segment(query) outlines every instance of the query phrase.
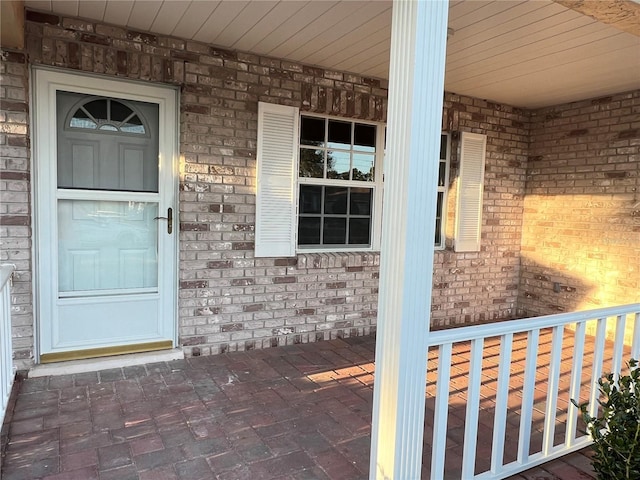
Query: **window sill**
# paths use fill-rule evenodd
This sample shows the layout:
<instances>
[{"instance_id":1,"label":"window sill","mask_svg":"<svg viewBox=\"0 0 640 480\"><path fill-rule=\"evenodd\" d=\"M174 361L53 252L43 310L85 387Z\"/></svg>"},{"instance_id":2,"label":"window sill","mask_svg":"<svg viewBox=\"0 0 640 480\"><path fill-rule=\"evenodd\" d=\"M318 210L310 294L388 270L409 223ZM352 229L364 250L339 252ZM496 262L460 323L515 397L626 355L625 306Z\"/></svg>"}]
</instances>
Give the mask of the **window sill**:
<instances>
[{"instance_id":1,"label":"window sill","mask_svg":"<svg viewBox=\"0 0 640 480\"><path fill-rule=\"evenodd\" d=\"M297 253L297 269L312 269L316 268L320 269L333 268L364 267L379 267L380 263L380 253L376 251L369 251L367 252L358 251L354 252L318 253Z\"/></svg>"}]
</instances>

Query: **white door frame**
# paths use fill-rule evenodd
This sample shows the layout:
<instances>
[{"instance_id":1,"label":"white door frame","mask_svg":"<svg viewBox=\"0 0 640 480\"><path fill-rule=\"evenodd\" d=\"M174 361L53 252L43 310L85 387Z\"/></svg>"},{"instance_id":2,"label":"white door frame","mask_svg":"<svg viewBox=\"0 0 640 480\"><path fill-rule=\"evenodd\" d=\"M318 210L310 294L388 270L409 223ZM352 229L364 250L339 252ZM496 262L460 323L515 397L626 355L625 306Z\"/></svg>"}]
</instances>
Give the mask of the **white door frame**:
<instances>
[{"instance_id":1,"label":"white door frame","mask_svg":"<svg viewBox=\"0 0 640 480\"><path fill-rule=\"evenodd\" d=\"M172 207L174 212L173 235L159 235L159 252L167 252L166 268L159 272L159 291L166 291L159 307L160 315L168 318L161 336L177 344L178 319L177 310L178 286L178 169L179 165L178 140L178 92L176 88L80 73L35 66L32 70L32 169L34 204L33 240L34 276L34 321L35 339L34 352L38 363L43 352L43 341L51 342L52 317L57 314L57 255L42 253L53 250L52 245L57 245L56 205L57 173L56 161L57 143L55 123L56 103L56 90L64 90L85 94L154 103L159 105L159 156L168 151L171 156L170 169L159 169L159 187L162 191L161 205L165 205L165 211L158 211L161 216L166 214L166 206ZM48 344L47 352L55 351L55 345Z\"/></svg>"}]
</instances>

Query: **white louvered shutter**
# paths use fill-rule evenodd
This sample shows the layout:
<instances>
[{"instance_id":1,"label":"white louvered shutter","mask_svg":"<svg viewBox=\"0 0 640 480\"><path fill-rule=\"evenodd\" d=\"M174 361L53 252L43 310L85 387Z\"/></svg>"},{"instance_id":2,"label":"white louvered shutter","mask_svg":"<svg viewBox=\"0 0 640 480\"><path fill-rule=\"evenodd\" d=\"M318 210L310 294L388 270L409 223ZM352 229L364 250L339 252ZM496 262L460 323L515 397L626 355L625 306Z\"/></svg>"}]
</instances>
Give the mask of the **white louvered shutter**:
<instances>
[{"instance_id":1,"label":"white louvered shutter","mask_svg":"<svg viewBox=\"0 0 640 480\"><path fill-rule=\"evenodd\" d=\"M299 120L298 108L277 105L259 102L258 109L257 178L256 209L255 257L289 257L295 255L296 196L295 186Z\"/></svg>"},{"instance_id":2,"label":"white louvered shutter","mask_svg":"<svg viewBox=\"0 0 640 480\"><path fill-rule=\"evenodd\" d=\"M456 212L456 224L454 249L458 252L475 252L480 250L481 236L483 188L485 163L486 141L486 135L463 132L461 136L460 168Z\"/></svg>"}]
</instances>

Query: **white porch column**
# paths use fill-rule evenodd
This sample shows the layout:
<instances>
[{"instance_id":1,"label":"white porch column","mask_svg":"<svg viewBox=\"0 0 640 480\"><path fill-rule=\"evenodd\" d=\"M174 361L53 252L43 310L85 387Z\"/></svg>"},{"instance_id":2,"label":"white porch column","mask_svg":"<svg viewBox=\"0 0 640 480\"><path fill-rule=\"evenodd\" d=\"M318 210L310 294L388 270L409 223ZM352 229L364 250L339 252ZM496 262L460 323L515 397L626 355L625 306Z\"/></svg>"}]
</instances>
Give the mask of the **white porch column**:
<instances>
[{"instance_id":1,"label":"white porch column","mask_svg":"<svg viewBox=\"0 0 640 480\"><path fill-rule=\"evenodd\" d=\"M385 188L373 411L370 479L414 480L420 478L423 445L427 343L431 303L438 165L442 119L443 93L448 7L448 0L393 0L387 141L387 152L385 164Z\"/></svg>"}]
</instances>

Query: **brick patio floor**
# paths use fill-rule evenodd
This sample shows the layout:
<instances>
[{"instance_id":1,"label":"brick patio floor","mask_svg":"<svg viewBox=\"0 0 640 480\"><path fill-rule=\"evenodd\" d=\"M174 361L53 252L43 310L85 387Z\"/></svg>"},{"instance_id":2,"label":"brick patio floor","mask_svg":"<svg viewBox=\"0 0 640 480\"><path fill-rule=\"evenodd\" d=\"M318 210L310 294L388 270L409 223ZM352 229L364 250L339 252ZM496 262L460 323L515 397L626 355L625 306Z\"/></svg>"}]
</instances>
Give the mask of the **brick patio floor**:
<instances>
[{"instance_id":1,"label":"brick patio floor","mask_svg":"<svg viewBox=\"0 0 640 480\"><path fill-rule=\"evenodd\" d=\"M375 340L371 337L354 338L197 358L82 374L28 379L22 382L10 427L8 443L3 463L2 479L92 480L237 479L338 479L352 480L368 478L374 352ZM569 480L594 478L587 452L582 451L520 474L516 479L552 479ZM448 452L461 453L459 423L450 413ZM445 472L446 478L459 478L455 465ZM423 467L423 478L428 478L428 458ZM430 442L427 423L424 443ZM455 367L464 372L464 363Z\"/></svg>"}]
</instances>

